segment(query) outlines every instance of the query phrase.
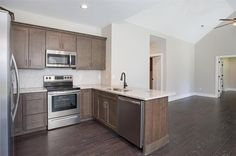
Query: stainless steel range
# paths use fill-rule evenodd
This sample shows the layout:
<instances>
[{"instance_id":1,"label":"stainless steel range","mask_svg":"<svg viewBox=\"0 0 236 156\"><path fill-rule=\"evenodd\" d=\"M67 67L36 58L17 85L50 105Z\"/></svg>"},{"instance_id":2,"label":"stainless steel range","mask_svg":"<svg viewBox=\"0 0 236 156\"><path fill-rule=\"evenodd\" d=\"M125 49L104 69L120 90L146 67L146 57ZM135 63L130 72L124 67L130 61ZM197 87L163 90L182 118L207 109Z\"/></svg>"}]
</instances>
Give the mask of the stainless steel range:
<instances>
[{"instance_id":1,"label":"stainless steel range","mask_svg":"<svg viewBox=\"0 0 236 156\"><path fill-rule=\"evenodd\" d=\"M48 92L48 130L61 127L66 126L80 122L80 110L79 106L80 98L80 88L75 86L73 86L73 77L70 75L65 75L61 76L44 76L44 88L45 86Z\"/></svg>"}]
</instances>

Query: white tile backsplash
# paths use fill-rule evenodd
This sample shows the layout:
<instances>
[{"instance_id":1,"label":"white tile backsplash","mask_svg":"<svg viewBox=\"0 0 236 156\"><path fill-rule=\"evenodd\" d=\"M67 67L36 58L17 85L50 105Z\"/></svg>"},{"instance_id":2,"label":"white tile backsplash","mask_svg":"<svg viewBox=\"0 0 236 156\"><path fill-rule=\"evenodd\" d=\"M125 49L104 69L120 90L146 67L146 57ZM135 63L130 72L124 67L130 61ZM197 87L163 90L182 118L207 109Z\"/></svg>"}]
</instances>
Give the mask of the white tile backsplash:
<instances>
[{"instance_id":1,"label":"white tile backsplash","mask_svg":"<svg viewBox=\"0 0 236 156\"><path fill-rule=\"evenodd\" d=\"M40 70L27 70L29 69L22 70L24 69L19 70L20 88L42 87L43 87L43 76L46 75L73 75L73 79L74 85L96 84L100 84L101 82L101 71L81 70L63 69L55 68L46 68L48 69Z\"/></svg>"}]
</instances>

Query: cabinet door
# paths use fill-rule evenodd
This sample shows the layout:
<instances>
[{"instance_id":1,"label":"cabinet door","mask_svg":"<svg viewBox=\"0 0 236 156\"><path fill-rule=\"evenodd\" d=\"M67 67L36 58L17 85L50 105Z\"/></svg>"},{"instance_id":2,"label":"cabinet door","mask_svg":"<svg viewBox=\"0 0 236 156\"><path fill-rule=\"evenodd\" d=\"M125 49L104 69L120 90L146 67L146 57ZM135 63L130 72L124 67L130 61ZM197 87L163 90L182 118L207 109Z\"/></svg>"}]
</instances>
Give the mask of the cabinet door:
<instances>
[{"instance_id":1,"label":"cabinet door","mask_svg":"<svg viewBox=\"0 0 236 156\"><path fill-rule=\"evenodd\" d=\"M11 48L15 58L18 68L28 68L28 28L21 26L14 25L12 26L11 39Z\"/></svg>"},{"instance_id":2,"label":"cabinet door","mask_svg":"<svg viewBox=\"0 0 236 156\"><path fill-rule=\"evenodd\" d=\"M92 114L93 112L93 117L97 119L98 119L98 111L99 101L99 97L97 93L96 95L96 91L93 95L93 110Z\"/></svg>"},{"instance_id":3,"label":"cabinet door","mask_svg":"<svg viewBox=\"0 0 236 156\"><path fill-rule=\"evenodd\" d=\"M29 68L39 69L43 69L45 66L45 52L46 48L45 43L46 36L45 35L45 30L30 28L29 31Z\"/></svg>"},{"instance_id":4,"label":"cabinet door","mask_svg":"<svg viewBox=\"0 0 236 156\"><path fill-rule=\"evenodd\" d=\"M85 89L87 90L81 90L81 100L80 105L81 117L82 121L84 119L88 119L92 117L92 103L91 90L89 89Z\"/></svg>"},{"instance_id":5,"label":"cabinet door","mask_svg":"<svg viewBox=\"0 0 236 156\"><path fill-rule=\"evenodd\" d=\"M47 125L47 114L45 113L43 114L37 114L26 116L24 118L24 129L27 131L33 131L31 130L37 131L37 129L45 128Z\"/></svg>"},{"instance_id":6,"label":"cabinet door","mask_svg":"<svg viewBox=\"0 0 236 156\"><path fill-rule=\"evenodd\" d=\"M92 62L92 40L89 38L77 36L77 69L83 69L83 70L87 69L91 69L92 64L91 60Z\"/></svg>"},{"instance_id":7,"label":"cabinet door","mask_svg":"<svg viewBox=\"0 0 236 156\"><path fill-rule=\"evenodd\" d=\"M104 70L105 68L105 60L106 50L105 45L106 41L105 40L97 39L92 39L92 69L97 70Z\"/></svg>"},{"instance_id":8,"label":"cabinet door","mask_svg":"<svg viewBox=\"0 0 236 156\"><path fill-rule=\"evenodd\" d=\"M72 34L63 33L61 34L61 38L62 50L65 51L76 52L76 35Z\"/></svg>"},{"instance_id":9,"label":"cabinet door","mask_svg":"<svg viewBox=\"0 0 236 156\"><path fill-rule=\"evenodd\" d=\"M23 132L23 118L22 103L22 97L20 96L19 104L18 107L16 115L14 122L14 134L16 135Z\"/></svg>"},{"instance_id":10,"label":"cabinet door","mask_svg":"<svg viewBox=\"0 0 236 156\"><path fill-rule=\"evenodd\" d=\"M52 50L61 50L61 33L54 31L47 31L46 34L46 48Z\"/></svg>"},{"instance_id":11,"label":"cabinet door","mask_svg":"<svg viewBox=\"0 0 236 156\"><path fill-rule=\"evenodd\" d=\"M99 106L98 111L98 119L103 122L106 123L107 123L107 109L108 111L107 107L108 109L108 104L109 104L108 100L104 98L101 96L99 96L99 103L98 108Z\"/></svg>"},{"instance_id":12,"label":"cabinet door","mask_svg":"<svg viewBox=\"0 0 236 156\"><path fill-rule=\"evenodd\" d=\"M108 123L111 127L112 128L116 130L117 128L117 101L113 99L111 99L109 100L108 113Z\"/></svg>"}]
</instances>

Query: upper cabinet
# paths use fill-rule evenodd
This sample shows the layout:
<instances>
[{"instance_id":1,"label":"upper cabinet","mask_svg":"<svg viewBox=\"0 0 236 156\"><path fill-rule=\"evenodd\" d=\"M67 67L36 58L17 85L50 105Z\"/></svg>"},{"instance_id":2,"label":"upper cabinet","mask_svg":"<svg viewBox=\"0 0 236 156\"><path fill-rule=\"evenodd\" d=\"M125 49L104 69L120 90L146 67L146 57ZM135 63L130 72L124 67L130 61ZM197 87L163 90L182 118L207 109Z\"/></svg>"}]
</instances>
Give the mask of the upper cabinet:
<instances>
[{"instance_id":1,"label":"upper cabinet","mask_svg":"<svg viewBox=\"0 0 236 156\"><path fill-rule=\"evenodd\" d=\"M92 69L97 70L103 70L105 69L105 65L106 49L106 42L105 40L97 39L92 39Z\"/></svg>"},{"instance_id":2,"label":"upper cabinet","mask_svg":"<svg viewBox=\"0 0 236 156\"><path fill-rule=\"evenodd\" d=\"M22 26L20 25L14 25L12 26L11 37L11 48L13 53L15 57L18 68L22 69L26 68L39 69L43 69L45 66L45 30L41 29L34 28Z\"/></svg>"},{"instance_id":3,"label":"upper cabinet","mask_svg":"<svg viewBox=\"0 0 236 156\"><path fill-rule=\"evenodd\" d=\"M95 38L85 37L81 36L77 36L77 69L86 70L103 70L105 69L106 45L106 40L105 39Z\"/></svg>"},{"instance_id":4,"label":"upper cabinet","mask_svg":"<svg viewBox=\"0 0 236 156\"><path fill-rule=\"evenodd\" d=\"M76 52L76 35L71 33L65 33L54 31L47 31L46 34L46 49L55 50L65 51Z\"/></svg>"},{"instance_id":5,"label":"upper cabinet","mask_svg":"<svg viewBox=\"0 0 236 156\"><path fill-rule=\"evenodd\" d=\"M95 36L66 31L37 26L20 23L16 22L12 22L11 37L11 49L15 57L15 59L19 69L45 69L46 51L47 49L51 50L66 51L73 52L77 52L77 60L76 69L81 70L105 70L106 46L106 38Z\"/></svg>"}]
</instances>

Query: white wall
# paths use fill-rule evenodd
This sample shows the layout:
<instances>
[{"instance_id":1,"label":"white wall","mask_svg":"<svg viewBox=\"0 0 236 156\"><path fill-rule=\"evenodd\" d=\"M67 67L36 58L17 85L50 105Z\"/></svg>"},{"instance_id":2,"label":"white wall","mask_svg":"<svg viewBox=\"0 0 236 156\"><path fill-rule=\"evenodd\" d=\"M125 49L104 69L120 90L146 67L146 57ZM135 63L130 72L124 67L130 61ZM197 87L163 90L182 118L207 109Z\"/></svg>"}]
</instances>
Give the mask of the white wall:
<instances>
[{"instance_id":1,"label":"white wall","mask_svg":"<svg viewBox=\"0 0 236 156\"><path fill-rule=\"evenodd\" d=\"M143 29L134 25L126 23L117 23L112 25L112 63L111 67L112 85L122 85L120 78L122 72L125 72L127 77L127 82L130 87L142 88L147 89L149 88L149 47L150 37L148 33Z\"/></svg>"},{"instance_id":2,"label":"white wall","mask_svg":"<svg viewBox=\"0 0 236 156\"><path fill-rule=\"evenodd\" d=\"M227 91L232 90L236 91L236 58L225 58L227 59L223 59L224 63L223 69L224 75L224 90Z\"/></svg>"},{"instance_id":3,"label":"white wall","mask_svg":"<svg viewBox=\"0 0 236 156\"><path fill-rule=\"evenodd\" d=\"M196 92L210 96L215 96L215 78L216 64L215 66L216 60L216 56L232 55L236 55L236 43L235 45L236 37L236 30L234 26L227 26L222 28L216 29L214 29L198 42L196 43L195 48L195 90ZM232 17L236 16L235 12L231 17Z\"/></svg>"},{"instance_id":4,"label":"white wall","mask_svg":"<svg viewBox=\"0 0 236 156\"><path fill-rule=\"evenodd\" d=\"M42 87L43 85L43 76L46 75L73 75L74 81L74 85L87 84L100 84L101 82L101 71L83 71L79 70L63 69L57 69L47 68L43 70L19 70L20 82L20 87L22 88L35 87ZM27 12L14 9L11 9L15 14L16 21L20 22L25 23L42 26L54 28L71 31L90 34L95 35L101 35L101 29L96 27L74 23L67 21L59 19L48 17Z\"/></svg>"},{"instance_id":5,"label":"white wall","mask_svg":"<svg viewBox=\"0 0 236 156\"><path fill-rule=\"evenodd\" d=\"M111 51L111 72L112 78L111 83L114 85L122 85L122 82L120 80L120 75L122 71L127 72L127 79L129 87L135 87L149 89L149 67L150 45L150 35L159 36L166 40L166 59L167 69L166 67L167 79L166 83L167 85L167 91L171 91L176 93L176 96L170 98L170 100L174 100L180 98L192 95L194 88L194 45L190 43L180 40L166 36L160 35L159 34L129 23L114 23L111 27ZM104 79L103 75L101 79Z\"/></svg>"},{"instance_id":6,"label":"white wall","mask_svg":"<svg viewBox=\"0 0 236 156\"><path fill-rule=\"evenodd\" d=\"M65 69L47 68L48 69L40 70L19 70L20 88L42 87L43 87L43 76L48 75L73 75L73 81L74 85L91 84L100 84L101 80L101 78L100 71L87 71L83 70L77 71L79 70Z\"/></svg>"},{"instance_id":7,"label":"white wall","mask_svg":"<svg viewBox=\"0 0 236 156\"><path fill-rule=\"evenodd\" d=\"M194 45L183 41L172 38L167 38L167 57L166 55L167 61L167 90L170 91L177 93L175 97L171 97L171 100L179 99L180 98L187 97L192 95L194 91Z\"/></svg>"}]
</instances>

